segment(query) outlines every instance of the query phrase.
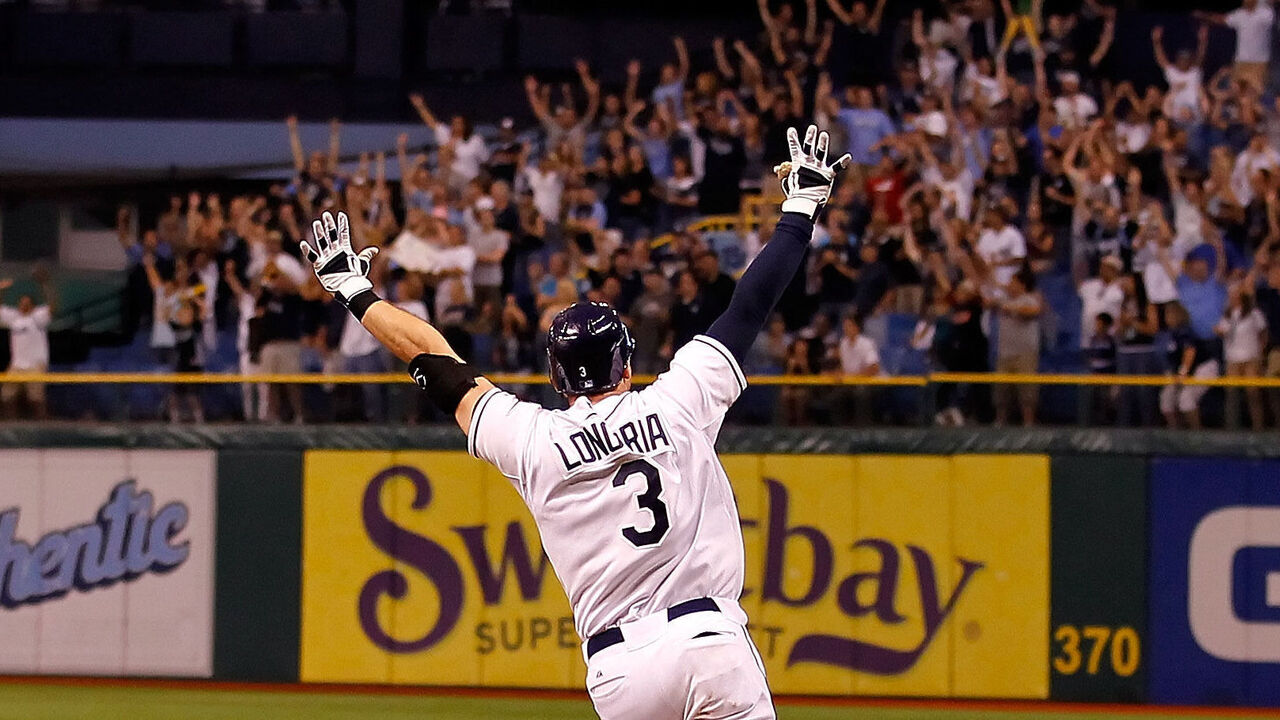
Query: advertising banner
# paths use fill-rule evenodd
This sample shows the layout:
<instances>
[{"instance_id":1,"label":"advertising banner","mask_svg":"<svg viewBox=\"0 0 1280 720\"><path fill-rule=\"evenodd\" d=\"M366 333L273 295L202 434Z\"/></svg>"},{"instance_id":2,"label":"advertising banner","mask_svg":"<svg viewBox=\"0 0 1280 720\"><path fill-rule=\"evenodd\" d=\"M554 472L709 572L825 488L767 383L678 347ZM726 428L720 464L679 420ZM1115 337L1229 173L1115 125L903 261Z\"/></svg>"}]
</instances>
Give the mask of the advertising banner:
<instances>
[{"instance_id":1,"label":"advertising banner","mask_svg":"<svg viewBox=\"0 0 1280 720\"><path fill-rule=\"evenodd\" d=\"M95 450L0 450L0 467L6 469L0 487L0 632L6 652L0 654L0 673L174 676L208 677L212 672L212 628L215 496L213 451Z\"/></svg>"},{"instance_id":2,"label":"advertising banner","mask_svg":"<svg viewBox=\"0 0 1280 720\"><path fill-rule=\"evenodd\" d=\"M1147 500L1146 461L1139 457L1055 456L1052 461L1052 551L1051 698L1064 701L1137 702L1145 701L1146 671L1143 655L1147 624L1146 583Z\"/></svg>"},{"instance_id":3,"label":"advertising banner","mask_svg":"<svg viewBox=\"0 0 1280 720\"><path fill-rule=\"evenodd\" d=\"M774 690L780 693L909 695L1047 698L1049 679L1049 463L1043 456L863 456L731 455L723 458L738 499L746 545L747 581L743 599ZM535 525L505 478L484 463L457 452L310 451L304 460L301 678L305 681L580 688L585 670L567 602L541 548Z\"/></svg>"},{"instance_id":4,"label":"advertising banner","mask_svg":"<svg viewBox=\"0 0 1280 720\"><path fill-rule=\"evenodd\" d=\"M1149 664L1151 700L1164 703L1219 705L1280 705L1280 460L1153 459L1150 470L1151 539Z\"/></svg>"}]
</instances>

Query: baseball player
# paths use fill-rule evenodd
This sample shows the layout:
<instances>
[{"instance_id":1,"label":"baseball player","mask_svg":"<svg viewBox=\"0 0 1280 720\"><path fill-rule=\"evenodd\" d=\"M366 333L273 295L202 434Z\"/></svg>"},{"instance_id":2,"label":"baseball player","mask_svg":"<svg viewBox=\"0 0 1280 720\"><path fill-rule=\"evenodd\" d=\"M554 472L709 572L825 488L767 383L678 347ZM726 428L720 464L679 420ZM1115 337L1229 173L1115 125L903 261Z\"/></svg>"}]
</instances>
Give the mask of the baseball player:
<instances>
[{"instance_id":1,"label":"baseball player","mask_svg":"<svg viewBox=\"0 0 1280 720\"><path fill-rule=\"evenodd\" d=\"M849 156L827 164L828 136L811 125L802 144L794 128L787 131L791 160L777 167L786 197L774 235L743 275L727 308L708 330L677 351L668 370L644 390L632 390L630 359L635 344L617 312L605 303L577 303L558 314L549 331L548 363L551 382L571 402L567 410L547 410L499 389L462 361L433 326L379 299L366 276L376 248L353 253L346 216L326 213L314 225L315 248L301 244L319 279L375 337L406 362L415 381L442 410L453 415L467 436L470 453L494 464L509 479L533 514L549 559L569 598L587 665L587 687L596 711L604 720L753 719L776 717L762 663L745 627L747 618L738 601L744 584L744 549L734 495L713 447L726 411L746 386L740 363L803 259L817 218Z\"/></svg>"}]
</instances>

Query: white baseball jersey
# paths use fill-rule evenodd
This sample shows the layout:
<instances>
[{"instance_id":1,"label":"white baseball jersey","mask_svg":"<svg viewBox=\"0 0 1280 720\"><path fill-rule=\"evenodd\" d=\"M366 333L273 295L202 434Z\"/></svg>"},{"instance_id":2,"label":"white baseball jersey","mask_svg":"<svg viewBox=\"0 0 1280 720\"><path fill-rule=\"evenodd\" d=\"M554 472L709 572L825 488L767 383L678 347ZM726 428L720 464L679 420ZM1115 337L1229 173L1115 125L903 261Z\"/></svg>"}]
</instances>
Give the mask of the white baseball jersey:
<instances>
[{"instance_id":1,"label":"white baseball jersey","mask_svg":"<svg viewBox=\"0 0 1280 720\"><path fill-rule=\"evenodd\" d=\"M568 596L579 634L585 639L613 626L658 612L683 601L703 597L714 598L728 617L741 625L747 620L738 603L744 580L744 549L738 513L728 478L713 447L727 409L745 388L745 378L731 353L714 338L698 336L675 353L670 369L647 388L608 397L595 404L580 396L567 410L550 411L497 389L486 392L475 406L468 436L470 453L494 464L508 477L533 514L550 561Z\"/></svg>"}]
</instances>

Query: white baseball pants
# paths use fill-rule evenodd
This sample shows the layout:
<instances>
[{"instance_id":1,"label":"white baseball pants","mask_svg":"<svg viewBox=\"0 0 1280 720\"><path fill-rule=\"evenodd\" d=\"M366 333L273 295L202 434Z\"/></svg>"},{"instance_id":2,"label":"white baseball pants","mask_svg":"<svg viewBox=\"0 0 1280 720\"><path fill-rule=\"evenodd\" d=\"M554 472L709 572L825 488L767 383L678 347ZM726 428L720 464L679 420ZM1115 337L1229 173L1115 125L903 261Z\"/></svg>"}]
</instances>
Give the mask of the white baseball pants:
<instances>
[{"instance_id":1,"label":"white baseball pants","mask_svg":"<svg viewBox=\"0 0 1280 720\"><path fill-rule=\"evenodd\" d=\"M587 688L595 709L603 720L774 720L776 716L761 659L746 629L719 612L699 612L679 617L669 623L662 612L622 626L624 641L595 653L587 662Z\"/></svg>"}]
</instances>

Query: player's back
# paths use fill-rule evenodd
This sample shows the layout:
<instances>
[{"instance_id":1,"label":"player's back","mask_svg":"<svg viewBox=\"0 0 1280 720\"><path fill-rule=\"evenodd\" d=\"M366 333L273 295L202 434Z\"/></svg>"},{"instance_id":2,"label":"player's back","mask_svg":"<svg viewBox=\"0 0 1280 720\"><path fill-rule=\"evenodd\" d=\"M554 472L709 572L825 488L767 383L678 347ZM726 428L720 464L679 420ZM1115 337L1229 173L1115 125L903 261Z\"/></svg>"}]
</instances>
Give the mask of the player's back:
<instances>
[{"instance_id":1,"label":"player's back","mask_svg":"<svg viewBox=\"0 0 1280 720\"><path fill-rule=\"evenodd\" d=\"M547 554L573 606L578 632L584 637L694 598L713 597L740 623L746 620L736 603L742 589L744 565L741 531L732 491L713 447L725 411L746 385L733 357L712 338L699 337L677 352L671 369L645 390L611 395L593 403L579 396L567 410L549 411L495 389L477 402L470 435L473 454L495 463L511 480L535 517Z\"/></svg>"}]
</instances>

